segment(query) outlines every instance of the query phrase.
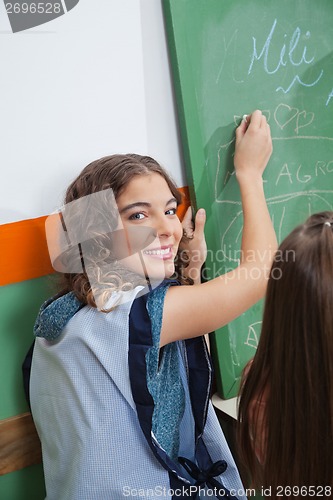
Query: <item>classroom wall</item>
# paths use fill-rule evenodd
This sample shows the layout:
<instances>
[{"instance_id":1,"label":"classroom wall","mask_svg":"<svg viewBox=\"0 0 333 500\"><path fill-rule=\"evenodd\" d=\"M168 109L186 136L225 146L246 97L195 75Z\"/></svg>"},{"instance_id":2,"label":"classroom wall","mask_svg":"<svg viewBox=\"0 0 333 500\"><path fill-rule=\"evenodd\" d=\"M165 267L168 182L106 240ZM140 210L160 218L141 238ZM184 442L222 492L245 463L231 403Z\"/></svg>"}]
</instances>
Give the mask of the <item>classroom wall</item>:
<instances>
[{"instance_id":1,"label":"classroom wall","mask_svg":"<svg viewBox=\"0 0 333 500\"><path fill-rule=\"evenodd\" d=\"M97 157L118 152L151 153L171 170L180 186L185 182L181 165L162 14L161 2L157 0L100 0L96 2L80 0L76 7L64 15L46 24L16 34L11 33L4 5L0 2L1 71L2 75L0 101L1 138L0 161L7 178L1 183L0 224L48 214L60 204L64 189L81 168Z\"/></svg>"},{"instance_id":2,"label":"classroom wall","mask_svg":"<svg viewBox=\"0 0 333 500\"><path fill-rule=\"evenodd\" d=\"M186 186L178 137L176 118L160 0L80 0L76 6L58 18L25 31L12 33L3 1L0 5L0 45L1 84L0 103L1 142L0 155L1 175L0 192L0 365L1 369L0 436L3 422L27 411L21 381L21 361L32 340L32 326L40 303L50 294L53 284L44 235L44 218L60 205L65 188L83 167L95 158L114 153L136 152L153 156L169 170L180 188ZM0 497L9 500L20 500L27 497L27 480L41 482L41 470L32 467L0 476Z\"/></svg>"}]
</instances>

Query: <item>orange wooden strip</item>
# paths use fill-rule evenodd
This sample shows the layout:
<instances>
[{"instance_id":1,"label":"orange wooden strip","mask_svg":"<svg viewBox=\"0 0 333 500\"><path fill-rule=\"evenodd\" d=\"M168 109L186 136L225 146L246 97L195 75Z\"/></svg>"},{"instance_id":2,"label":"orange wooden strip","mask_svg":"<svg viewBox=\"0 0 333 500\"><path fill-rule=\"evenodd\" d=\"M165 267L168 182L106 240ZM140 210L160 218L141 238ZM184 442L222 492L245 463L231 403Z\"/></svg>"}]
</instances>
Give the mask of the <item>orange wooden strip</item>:
<instances>
[{"instance_id":1,"label":"orange wooden strip","mask_svg":"<svg viewBox=\"0 0 333 500\"><path fill-rule=\"evenodd\" d=\"M0 225L0 242L1 246L0 257L0 285L5 285L35 278L43 276L54 272L49 257L45 235L45 231L44 226L46 217L26 220L8 224Z\"/></svg>"},{"instance_id":2,"label":"orange wooden strip","mask_svg":"<svg viewBox=\"0 0 333 500\"><path fill-rule=\"evenodd\" d=\"M54 272L49 257L45 235L45 220L47 216L21 221L13 223L0 225L0 286L6 285L40 277L50 274ZM190 199L188 187L183 187L179 189L183 196L183 202L178 208L178 216L182 219L190 203Z\"/></svg>"},{"instance_id":3,"label":"orange wooden strip","mask_svg":"<svg viewBox=\"0 0 333 500\"><path fill-rule=\"evenodd\" d=\"M0 421L0 476L26 467L32 465L40 463L42 459L40 441L30 412Z\"/></svg>"},{"instance_id":4,"label":"orange wooden strip","mask_svg":"<svg viewBox=\"0 0 333 500\"><path fill-rule=\"evenodd\" d=\"M182 221L183 216L184 216L187 209L190 205L191 203L190 197L189 190L187 186L183 187L178 190L182 193L183 199L183 200L182 204L178 207L177 214Z\"/></svg>"}]
</instances>

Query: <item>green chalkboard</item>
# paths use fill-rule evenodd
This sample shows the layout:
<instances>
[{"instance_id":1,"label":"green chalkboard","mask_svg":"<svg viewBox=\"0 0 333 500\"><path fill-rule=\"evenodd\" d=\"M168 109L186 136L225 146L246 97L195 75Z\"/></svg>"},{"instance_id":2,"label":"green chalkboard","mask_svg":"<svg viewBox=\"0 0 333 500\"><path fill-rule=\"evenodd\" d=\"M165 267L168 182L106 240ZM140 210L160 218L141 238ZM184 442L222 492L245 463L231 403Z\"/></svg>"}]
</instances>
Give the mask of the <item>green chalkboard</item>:
<instances>
[{"instance_id":1,"label":"green chalkboard","mask_svg":"<svg viewBox=\"0 0 333 500\"><path fill-rule=\"evenodd\" d=\"M279 241L295 226L312 213L333 208L333 0L164 0L163 3L187 175L194 204L205 207L208 215L206 233L209 250L205 273L209 279L234 268L238 260L243 219L238 188L233 169L234 131L242 116L258 108L265 113L271 128L274 151L264 175L266 197ZM221 331L212 335L213 354L217 371L218 391L222 397L229 398L237 395L240 374L247 360L254 355L260 333L263 303L259 303Z\"/></svg>"},{"instance_id":2,"label":"green chalkboard","mask_svg":"<svg viewBox=\"0 0 333 500\"><path fill-rule=\"evenodd\" d=\"M54 276L50 275L35 279L0 287L0 378L0 392L1 396L0 411L0 420L2 420L22 414L29 410L24 393L22 373L22 363L33 341L33 326L39 309L44 300L55 293L55 285ZM42 464L38 464L0 476L0 500L41 500L45 498L45 490Z\"/></svg>"}]
</instances>

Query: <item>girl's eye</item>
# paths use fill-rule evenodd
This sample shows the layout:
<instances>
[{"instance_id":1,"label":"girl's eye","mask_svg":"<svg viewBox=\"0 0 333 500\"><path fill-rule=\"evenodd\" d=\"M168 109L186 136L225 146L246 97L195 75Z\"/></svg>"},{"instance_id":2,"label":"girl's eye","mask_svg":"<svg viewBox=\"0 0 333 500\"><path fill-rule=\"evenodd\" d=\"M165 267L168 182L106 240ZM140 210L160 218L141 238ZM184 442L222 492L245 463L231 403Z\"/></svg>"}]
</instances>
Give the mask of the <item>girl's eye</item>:
<instances>
[{"instance_id":1,"label":"girl's eye","mask_svg":"<svg viewBox=\"0 0 333 500\"><path fill-rule=\"evenodd\" d=\"M172 208L170 209L165 213L168 215L175 215L176 213L177 208L176 210L176 208Z\"/></svg>"},{"instance_id":2,"label":"girl's eye","mask_svg":"<svg viewBox=\"0 0 333 500\"><path fill-rule=\"evenodd\" d=\"M141 220L145 217L143 213L136 213L132 214L129 218L129 220Z\"/></svg>"}]
</instances>

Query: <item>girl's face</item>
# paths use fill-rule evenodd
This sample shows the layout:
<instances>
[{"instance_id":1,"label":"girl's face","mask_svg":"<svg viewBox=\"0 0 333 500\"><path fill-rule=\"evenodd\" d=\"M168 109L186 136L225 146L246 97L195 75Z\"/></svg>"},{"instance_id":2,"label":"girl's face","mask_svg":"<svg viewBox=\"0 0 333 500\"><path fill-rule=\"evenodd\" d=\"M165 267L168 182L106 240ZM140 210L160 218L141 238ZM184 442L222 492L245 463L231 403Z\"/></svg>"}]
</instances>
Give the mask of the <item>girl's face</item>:
<instances>
[{"instance_id":1,"label":"girl's face","mask_svg":"<svg viewBox=\"0 0 333 500\"><path fill-rule=\"evenodd\" d=\"M124 229L127 236L127 244L122 245L122 264L139 274L144 275L151 279L162 279L170 277L175 271L174 261L182 234L182 226L176 214L177 202L163 177L156 173L135 176L128 184L125 189L117 198L117 204L121 219L120 228Z\"/></svg>"}]
</instances>

